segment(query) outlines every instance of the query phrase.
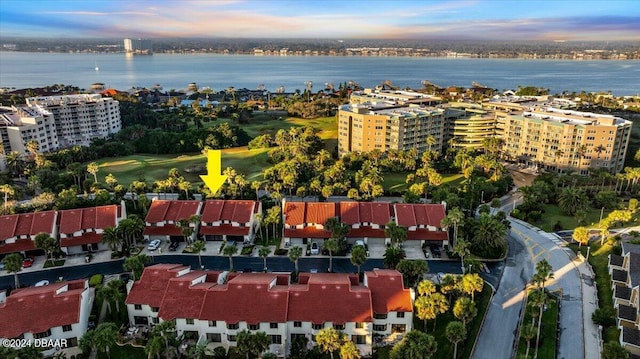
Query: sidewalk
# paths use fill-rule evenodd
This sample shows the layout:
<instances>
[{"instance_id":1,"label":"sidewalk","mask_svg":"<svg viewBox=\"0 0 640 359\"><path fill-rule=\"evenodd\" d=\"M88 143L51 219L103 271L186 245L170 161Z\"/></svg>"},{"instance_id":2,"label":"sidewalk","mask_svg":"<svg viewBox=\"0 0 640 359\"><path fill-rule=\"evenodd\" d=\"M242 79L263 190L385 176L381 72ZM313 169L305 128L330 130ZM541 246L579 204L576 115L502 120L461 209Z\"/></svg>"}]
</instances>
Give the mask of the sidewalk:
<instances>
[{"instance_id":1,"label":"sidewalk","mask_svg":"<svg viewBox=\"0 0 640 359\"><path fill-rule=\"evenodd\" d=\"M597 289L594 280L595 276L590 265L583 259L581 263L576 265L581 275L582 281L583 303L584 338L585 346L585 359L599 359L602 346L602 339L600 331L597 325L592 320L592 314L598 307Z\"/></svg>"}]
</instances>

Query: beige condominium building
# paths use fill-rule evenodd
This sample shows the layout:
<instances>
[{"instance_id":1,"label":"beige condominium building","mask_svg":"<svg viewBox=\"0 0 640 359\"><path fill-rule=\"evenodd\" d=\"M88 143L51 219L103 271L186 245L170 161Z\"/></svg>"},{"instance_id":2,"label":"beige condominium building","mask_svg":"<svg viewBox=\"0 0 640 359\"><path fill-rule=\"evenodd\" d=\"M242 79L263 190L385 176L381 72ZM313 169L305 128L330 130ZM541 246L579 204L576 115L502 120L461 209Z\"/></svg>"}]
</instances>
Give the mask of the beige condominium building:
<instances>
[{"instance_id":1,"label":"beige condominium building","mask_svg":"<svg viewBox=\"0 0 640 359\"><path fill-rule=\"evenodd\" d=\"M377 150L384 152L390 150L408 150L416 147L419 155L430 148L427 139L431 135L436 143L431 145L432 149L441 150L443 145L444 133L444 110L431 107L423 107L416 105L410 105L390 106L388 102L382 103L357 103L345 105L339 108L338 129L338 146L340 156L350 152L366 152Z\"/></svg>"},{"instance_id":2,"label":"beige condominium building","mask_svg":"<svg viewBox=\"0 0 640 359\"><path fill-rule=\"evenodd\" d=\"M624 161L630 138L632 122L615 116L539 106L523 111L496 111L496 135L504 139L503 152L508 158L551 171L576 171L582 174L588 174L590 168L605 168L614 173L621 171L624 166Z\"/></svg>"},{"instance_id":3,"label":"beige condominium building","mask_svg":"<svg viewBox=\"0 0 640 359\"><path fill-rule=\"evenodd\" d=\"M445 115L445 143L449 146L455 148L463 148L472 150L482 148L484 139L495 137L496 122L495 115L492 111L484 110L480 104L470 103L449 103L444 105L446 110Z\"/></svg>"}]
</instances>

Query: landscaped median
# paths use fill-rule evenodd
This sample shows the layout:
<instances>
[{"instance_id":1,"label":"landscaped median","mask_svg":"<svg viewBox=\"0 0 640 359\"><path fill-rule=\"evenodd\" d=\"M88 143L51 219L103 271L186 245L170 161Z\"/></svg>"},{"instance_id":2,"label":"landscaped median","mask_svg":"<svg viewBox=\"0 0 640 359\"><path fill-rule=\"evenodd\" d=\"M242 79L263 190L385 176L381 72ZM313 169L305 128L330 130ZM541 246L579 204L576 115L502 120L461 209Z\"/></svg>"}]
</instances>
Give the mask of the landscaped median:
<instances>
[{"instance_id":1,"label":"landscaped median","mask_svg":"<svg viewBox=\"0 0 640 359\"><path fill-rule=\"evenodd\" d=\"M559 303L559 298L562 293L551 293L546 291L540 292L537 288L529 292L525 305L524 315L522 317L519 329L519 337L517 351L517 358L525 358L534 357L537 349L537 358L542 359L556 359L557 346ZM542 310L542 314L541 321L542 325L538 330L538 322L540 319L540 310Z\"/></svg>"}]
</instances>

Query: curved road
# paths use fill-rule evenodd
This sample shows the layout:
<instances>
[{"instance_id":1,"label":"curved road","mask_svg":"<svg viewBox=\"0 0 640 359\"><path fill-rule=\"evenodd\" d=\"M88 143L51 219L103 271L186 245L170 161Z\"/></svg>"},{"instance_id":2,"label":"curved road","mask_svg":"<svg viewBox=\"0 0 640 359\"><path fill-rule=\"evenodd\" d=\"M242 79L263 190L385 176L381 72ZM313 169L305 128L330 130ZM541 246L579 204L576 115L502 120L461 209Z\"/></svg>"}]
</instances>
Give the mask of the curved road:
<instances>
[{"instance_id":1,"label":"curved road","mask_svg":"<svg viewBox=\"0 0 640 359\"><path fill-rule=\"evenodd\" d=\"M43 270L18 274L20 284L28 286L45 279L53 282L61 277L67 280L87 278L94 274L117 274L123 272L123 259L104 262L86 264L74 266L57 267ZM163 255L152 256L153 263L176 263L188 265L194 268L198 268L198 256L189 254ZM316 270L320 272L327 272L329 261L328 257L304 257L299 259L299 270L305 272ZM233 258L234 269L241 270L249 269L255 271L263 271L263 259L258 257L237 256ZM447 273L461 273L460 262L451 261L428 260L429 272L434 273L442 272ZM285 256L267 257L268 270L276 272L289 272L294 270L294 264ZM224 256L202 256L202 261L205 268L211 270L228 270L229 266L228 258ZM349 258L341 257L333 257L333 271L338 272L356 272L356 267L352 265ZM368 259L360 270L370 270L384 267L382 259ZM491 273L485 276L487 280L496 285L501 267L499 264L489 266ZM0 276L0 289L12 288L14 283L14 274Z\"/></svg>"}]
</instances>

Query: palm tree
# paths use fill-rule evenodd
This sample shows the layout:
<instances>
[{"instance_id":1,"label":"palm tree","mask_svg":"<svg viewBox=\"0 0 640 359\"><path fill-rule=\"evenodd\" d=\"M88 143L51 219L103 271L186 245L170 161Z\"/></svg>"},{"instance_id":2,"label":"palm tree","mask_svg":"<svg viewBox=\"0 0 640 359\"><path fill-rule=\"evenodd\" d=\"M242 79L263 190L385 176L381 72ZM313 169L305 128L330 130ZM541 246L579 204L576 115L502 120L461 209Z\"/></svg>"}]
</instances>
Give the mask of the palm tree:
<instances>
[{"instance_id":1,"label":"palm tree","mask_svg":"<svg viewBox=\"0 0 640 359\"><path fill-rule=\"evenodd\" d=\"M527 348L526 349L525 355L525 359L528 359L528 356L530 348L530 342L532 338L536 336L536 330L532 324L525 324L523 328L521 333L522 337L524 337L526 341Z\"/></svg>"},{"instance_id":2,"label":"palm tree","mask_svg":"<svg viewBox=\"0 0 640 359\"><path fill-rule=\"evenodd\" d=\"M391 269L395 269L402 259L404 259L406 256L404 249L392 246L387 248L383 256L383 263L385 267Z\"/></svg>"},{"instance_id":3,"label":"palm tree","mask_svg":"<svg viewBox=\"0 0 640 359\"><path fill-rule=\"evenodd\" d=\"M223 254L229 257L229 267L230 265L229 271L233 273L233 257L238 251L237 246L233 245L227 243L223 248Z\"/></svg>"},{"instance_id":4,"label":"palm tree","mask_svg":"<svg viewBox=\"0 0 640 359\"><path fill-rule=\"evenodd\" d=\"M587 208L589 204L589 200L586 194L582 189L575 187L568 187L563 189L559 196L558 203L561 209L566 213L571 216L572 216L579 210Z\"/></svg>"},{"instance_id":5,"label":"palm tree","mask_svg":"<svg viewBox=\"0 0 640 359\"><path fill-rule=\"evenodd\" d=\"M323 352L329 353L331 358L333 359L333 353L340 348L343 340L343 333L339 332L332 328L326 328L319 331L316 336L316 342Z\"/></svg>"},{"instance_id":6,"label":"palm tree","mask_svg":"<svg viewBox=\"0 0 640 359\"><path fill-rule=\"evenodd\" d=\"M142 274L145 265L152 260L145 254L140 254L132 257L126 258L123 264L123 269L132 273L132 277L134 281L139 280Z\"/></svg>"},{"instance_id":7,"label":"palm tree","mask_svg":"<svg viewBox=\"0 0 640 359\"><path fill-rule=\"evenodd\" d=\"M353 265L357 266L357 272L359 276L360 274L360 269L361 265L365 263L367 259L366 250L364 246L360 245L356 245L356 246L352 248L350 261Z\"/></svg>"},{"instance_id":8,"label":"palm tree","mask_svg":"<svg viewBox=\"0 0 640 359\"><path fill-rule=\"evenodd\" d=\"M208 357L209 356L213 355L213 352L207 348L208 343L205 339L205 341L200 341L189 349L189 356L190 358L199 359L204 359Z\"/></svg>"},{"instance_id":9,"label":"palm tree","mask_svg":"<svg viewBox=\"0 0 640 359\"><path fill-rule=\"evenodd\" d=\"M118 328L116 324L110 322L106 322L98 325L94 331L93 340L95 347L100 349L104 348L104 351L110 359L110 348L114 346L118 335Z\"/></svg>"},{"instance_id":10,"label":"palm tree","mask_svg":"<svg viewBox=\"0 0 640 359\"><path fill-rule=\"evenodd\" d=\"M477 314L477 308L474 302L470 298L466 297L460 297L456 302L453 309L453 313L456 318L462 321L462 322L466 329L466 323L474 318Z\"/></svg>"},{"instance_id":11,"label":"palm tree","mask_svg":"<svg viewBox=\"0 0 640 359\"><path fill-rule=\"evenodd\" d=\"M464 258L470 254L470 243L462 239L460 239L455 242L453 252L461 257L462 274L463 273L465 273L465 265Z\"/></svg>"},{"instance_id":12,"label":"palm tree","mask_svg":"<svg viewBox=\"0 0 640 359\"><path fill-rule=\"evenodd\" d=\"M441 226L446 227L453 224L454 230L453 237L453 241L456 242L458 238L458 225L462 222L464 218L464 214L458 207L454 207L448 212L446 216L442 221Z\"/></svg>"},{"instance_id":13,"label":"palm tree","mask_svg":"<svg viewBox=\"0 0 640 359\"><path fill-rule=\"evenodd\" d=\"M484 284L484 280L476 273L468 273L464 275L459 283L460 289L465 293L472 296L471 297L474 301L474 293L483 291Z\"/></svg>"},{"instance_id":14,"label":"palm tree","mask_svg":"<svg viewBox=\"0 0 640 359\"><path fill-rule=\"evenodd\" d=\"M97 172L99 171L99 167L97 163L95 162L90 162L87 166L87 172L93 175L94 179L95 184L96 183L98 182L97 177Z\"/></svg>"},{"instance_id":15,"label":"palm tree","mask_svg":"<svg viewBox=\"0 0 640 359\"><path fill-rule=\"evenodd\" d=\"M573 240L577 241L579 244L579 248L580 248L582 244L588 244L589 240L589 232L586 227L579 227L575 228L573 233L572 236Z\"/></svg>"},{"instance_id":16,"label":"palm tree","mask_svg":"<svg viewBox=\"0 0 640 359\"><path fill-rule=\"evenodd\" d=\"M552 271L552 267L549 262L545 258L536 264L536 272L533 276L533 280L536 284L539 290L543 290L545 282L550 279L554 278L554 275Z\"/></svg>"},{"instance_id":17,"label":"palm tree","mask_svg":"<svg viewBox=\"0 0 640 359\"><path fill-rule=\"evenodd\" d=\"M407 239L407 229L396 224L396 222L389 222L385 227L385 236L390 239L394 247L397 247Z\"/></svg>"},{"instance_id":18,"label":"palm tree","mask_svg":"<svg viewBox=\"0 0 640 359\"><path fill-rule=\"evenodd\" d=\"M298 246L294 246L289 249L288 256L290 260L290 261L294 262L295 268L295 272L297 273L299 272L298 265L298 261L299 259L302 255L302 248Z\"/></svg>"},{"instance_id":19,"label":"palm tree","mask_svg":"<svg viewBox=\"0 0 640 359\"><path fill-rule=\"evenodd\" d=\"M157 354L164 352L169 356L170 350L169 339L171 338L167 335L170 333L175 333L175 322L173 321L163 321L154 327L151 332L151 337L149 340L150 343L153 340L159 341L160 343L164 342L164 350L161 349ZM153 345L157 347L157 343ZM175 334L174 334L173 338L175 338Z\"/></svg>"},{"instance_id":20,"label":"palm tree","mask_svg":"<svg viewBox=\"0 0 640 359\"><path fill-rule=\"evenodd\" d=\"M356 345L353 341L349 340L344 340L340 348L340 358L343 359L360 359L361 355Z\"/></svg>"},{"instance_id":21,"label":"palm tree","mask_svg":"<svg viewBox=\"0 0 640 359\"><path fill-rule=\"evenodd\" d=\"M34 241L35 246L40 249L44 250L50 260L51 259L53 265L53 255L59 248L57 240L48 234L43 232L36 235Z\"/></svg>"},{"instance_id":22,"label":"palm tree","mask_svg":"<svg viewBox=\"0 0 640 359\"><path fill-rule=\"evenodd\" d=\"M17 253L11 253L6 256L2 261L6 271L14 274L14 280L15 288L19 288L19 283L18 272L20 272L22 268L23 259L21 255Z\"/></svg>"},{"instance_id":23,"label":"palm tree","mask_svg":"<svg viewBox=\"0 0 640 359\"><path fill-rule=\"evenodd\" d=\"M427 320L434 320L434 331L435 327L437 315L446 312L449 308L448 302L446 298L443 294L435 292L428 295L424 295L417 298L415 302L416 312L416 316L424 321L424 328L426 332L426 326Z\"/></svg>"},{"instance_id":24,"label":"palm tree","mask_svg":"<svg viewBox=\"0 0 640 359\"><path fill-rule=\"evenodd\" d=\"M390 353L390 359L403 359L407 358L418 359L428 359L432 357L437 350L437 343L434 337L425 333L416 330L412 330L399 342L395 345Z\"/></svg>"},{"instance_id":25,"label":"palm tree","mask_svg":"<svg viewBox=\"0 0 640 359\"><path fill-rule=\"evenodd\" d=\"M263 258L263 266L265 273L267 270L267 258L271 253L271 248L267 246L263 246L259 249L258 254L259 256Z\"/></svg>"},{"instance_id":26,"label":"palm tree","mask_svg":"<svg viewBox=\"0 0 640 359\"><path fill-rule=\"evenodd\" d=\"M4 184L0 186L0 193L4 193L4 203L3 212L4 214L8 214L7 208L8 204L8 201L9 197L14 195L15 193L14 187L8 184Z\"/></svg>"},{"instance_id":27,"label":"palm tree","mask_svg":"<svg viewBox=\"0 0 640 359\"><path fill-rule=\"evenodd\" d=\"M202 240L198 240L191 244L191 249L198 254L199 264L199 268L202 269L203 267L201 257L201 253L206 250L206 246L204 241Z\"/></svg>"},{"instance_id":28,"label":"palm tree","mask_svg":"<svg viewBox=\"0 0 640 359\"><path fill-rule=\"evenodd\" d=\"M437 289L435 285L431 280L427 279L423 280L418 283L417 290L420 296L427 296L432 294L436 292L436 288Z\"/></svg>"},{"instance_id":29,"label":"palm tree","mask_svg":"<svg viewBox=\"0 0 640 359\"><path fill-rule=\"evenodd\" d=\"M328 251L329 255L329 272L332 272L332 254L338 250L339 248L338 242L335 238L330 238L324 241L323 247Z\"/></svg>"},{"instance_id":30,"label":"palm tree","mask_svg":"<svg viewBox=\"0 0 640 359\"><path fill-rule=\"evenodd\" d=\"M5 160L8 168L11 172L14 177L19 176L21 173L24 165L22 157L20 153L16 151L13 151L5 155Z\"/></svg>"},{"instance_id":31,"label":"palm tree","mask_svg":"<svg viewBox=\"0 0 640 359\"><path fill-rule=\"evenodd\" d=\"M456 321L448 322L445 332L448 339L454 346L454 350L453 359L457 359L457 347L459 342L465 339L467 334L466 329L462 322Z\"/></svg>"},{"instance_id":32,"label":"palm tree","mask_svg":"<svg viewBox=\"0 0 640 359\"><path fill-rule=\"evenodd\" d=\"M108 227L104 229L102 238L102 242L108 245L112 251L118 251L123 242L122 238L119 232L116 228L112 227Z\"/></svg>"},{"instance_id":33,"label":"palm tree","mask_svg":"<svg viewBox=\"0 0 640 359\"><path fill-rule=\"evenodd\" d=\"M541 322L544 309L548 302L548 297L545 291L535 291L530 295L529 302L531 306L538 308L538 317L536 339L536 350L533 358L537 358L539 343L542 322Z\"/></svg>"}]
</instances>

